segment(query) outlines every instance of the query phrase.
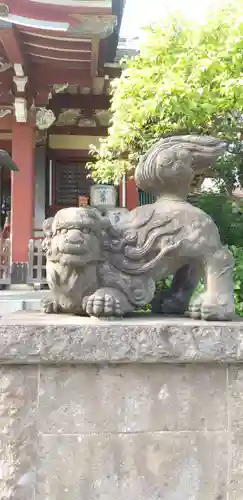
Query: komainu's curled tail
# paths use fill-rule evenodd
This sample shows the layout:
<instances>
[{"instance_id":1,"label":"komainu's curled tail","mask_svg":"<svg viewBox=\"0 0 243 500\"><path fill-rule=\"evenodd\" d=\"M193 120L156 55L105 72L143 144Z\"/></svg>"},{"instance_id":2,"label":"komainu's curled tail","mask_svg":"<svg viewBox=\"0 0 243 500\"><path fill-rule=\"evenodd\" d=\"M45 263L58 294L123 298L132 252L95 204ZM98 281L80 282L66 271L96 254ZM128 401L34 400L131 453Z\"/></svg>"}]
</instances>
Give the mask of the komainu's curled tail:
<instances>
[{"instance_id":1,"label":"komainu's curled tail","mask_svg":"<svg viewBox=\"0 0 243 500\"><path fill-rule=\"evenodd\" d=\"M175 136L168 138L162 139L155 144L140 160L135 172L135 179L137 186L141 189L152 193L157 196L161 196L165 194L172 194L180 196L184 196L188 193L190 184L197 173L201 172L213 164L224 152L226 148L226 143L219 139L214 138L210 136L195 136Z\"/></svg>"}]
</instances>

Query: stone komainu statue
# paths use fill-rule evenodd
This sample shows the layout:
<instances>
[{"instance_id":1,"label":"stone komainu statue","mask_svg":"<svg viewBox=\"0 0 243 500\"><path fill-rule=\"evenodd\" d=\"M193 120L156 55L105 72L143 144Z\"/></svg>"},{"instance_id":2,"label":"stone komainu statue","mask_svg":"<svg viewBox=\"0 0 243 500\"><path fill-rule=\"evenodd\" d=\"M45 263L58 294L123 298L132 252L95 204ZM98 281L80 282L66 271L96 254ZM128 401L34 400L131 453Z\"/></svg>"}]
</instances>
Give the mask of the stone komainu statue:
<instances>
[{"instance_id":1,"label":"stone komainu statue","mask_svg":"<svg viewBox=\"0 0 243 500\"><path fill-rule=\"evenodd\" d=\"M160 140L142 157L136 169L135 178L137 186L156 195L157 201L151 205L139 207L124 216L120 223L114 226L94 208L70 208L59 211L53 219L48 219L44 224L45 239L43 244L46 251L47 261L47 277L52 297L43 304L44 311L100 316L122 316L151 302L154 312L168 314L184 314L187 310L192 317L213 320L230 320L234 315L233 283L232 279L233 259L228 249L222 245L217 227L209 216L186 201L190 185L195 175L211 165L225 151L225 143L209 136L179 136ZM155 295L156 282L169 276L174 276L171 288L162 294ZM205 279L205 292L190 300L201 278Z\"/></svg>"}]
</instances>

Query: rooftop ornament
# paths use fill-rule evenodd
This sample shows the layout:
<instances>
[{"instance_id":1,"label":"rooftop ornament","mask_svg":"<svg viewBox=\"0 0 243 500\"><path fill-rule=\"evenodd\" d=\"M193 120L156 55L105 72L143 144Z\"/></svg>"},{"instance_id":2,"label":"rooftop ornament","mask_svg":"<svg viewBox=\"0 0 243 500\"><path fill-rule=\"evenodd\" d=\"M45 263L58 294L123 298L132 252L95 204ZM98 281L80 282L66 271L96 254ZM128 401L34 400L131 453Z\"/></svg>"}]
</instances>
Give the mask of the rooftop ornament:
<instances>
[{"instance_id":1,"label":"rooftop ornament","mask_svg":"<svg viewBox=\"0 0 243 500\"><path fill-rule=\"evenodd\" d=\"M56 120L56 118L53 112L50 110L46 108L39 108L36 113L36 124L39 130L45 130L52 126L53 124Z\"/></svg>"}]
</instances>

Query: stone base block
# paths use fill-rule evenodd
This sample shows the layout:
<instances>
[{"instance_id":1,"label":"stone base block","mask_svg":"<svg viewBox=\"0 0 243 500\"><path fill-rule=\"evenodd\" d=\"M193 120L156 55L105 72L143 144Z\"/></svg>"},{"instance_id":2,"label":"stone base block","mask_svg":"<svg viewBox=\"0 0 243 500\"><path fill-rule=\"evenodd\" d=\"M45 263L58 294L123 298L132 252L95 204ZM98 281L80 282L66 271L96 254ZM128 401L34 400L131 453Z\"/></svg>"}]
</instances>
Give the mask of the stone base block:
<instances>
[{"instance_id":1,"label":"stone base block","mask_svg":"<svg viewBox=\"0 0 243 500\"><path fill-rule=\"evenodd\" d=\"M0 321L0 500L25 500L162 500L241 500L243 487L243 322L211 323L179 319L161 320L140 317L119 321L101 321L74 317L50 316L24 312L7 316Z\"/></svg>"}]
</instances>

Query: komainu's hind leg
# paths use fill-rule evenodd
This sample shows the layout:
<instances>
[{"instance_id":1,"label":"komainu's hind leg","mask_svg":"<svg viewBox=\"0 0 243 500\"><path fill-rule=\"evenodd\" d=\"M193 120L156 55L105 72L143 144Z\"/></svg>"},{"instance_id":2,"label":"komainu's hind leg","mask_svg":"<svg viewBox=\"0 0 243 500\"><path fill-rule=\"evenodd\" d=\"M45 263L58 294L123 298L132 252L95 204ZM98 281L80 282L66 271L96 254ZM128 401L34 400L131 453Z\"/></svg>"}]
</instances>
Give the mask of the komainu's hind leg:
<instances>
[{"instance_id":1,"label":"komainu's hind leg","mask_svg":"<svg viewBox=\"0 0 243 500\"><path fill-rule=\"evenodd\" d=\"M169 315L183 315L188 309L191 298L202 276L203 272L202 266L196 262L190 265L186 265L182 267L176 272L170 289L159 292L157 292L152 302L152 312Z\"/></svg>"},{"instance_id":2,"label":"komainu's hind leg","mask_svg":"<svg viewBox=\"0 0 243 500\"><path fill-rule=\"evenodd\" d=\"M233 271L234 261L231 253L227 247L222 247L211 255L205 257L205 271L206 288L205 292L195 297L190 304L189 311L190 316L194 318L201 318L207 320L229 320L233 319L235 313L234 302L234 294Z\"/></svg>"}]
</instances>

